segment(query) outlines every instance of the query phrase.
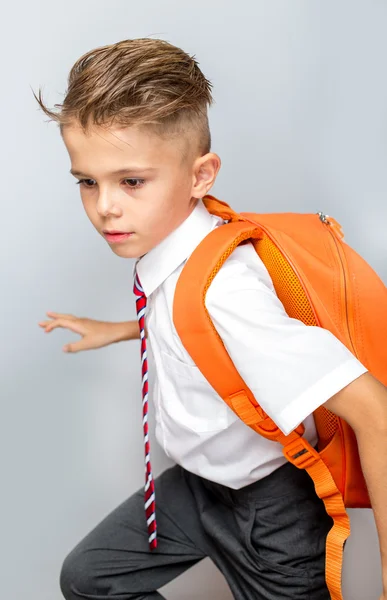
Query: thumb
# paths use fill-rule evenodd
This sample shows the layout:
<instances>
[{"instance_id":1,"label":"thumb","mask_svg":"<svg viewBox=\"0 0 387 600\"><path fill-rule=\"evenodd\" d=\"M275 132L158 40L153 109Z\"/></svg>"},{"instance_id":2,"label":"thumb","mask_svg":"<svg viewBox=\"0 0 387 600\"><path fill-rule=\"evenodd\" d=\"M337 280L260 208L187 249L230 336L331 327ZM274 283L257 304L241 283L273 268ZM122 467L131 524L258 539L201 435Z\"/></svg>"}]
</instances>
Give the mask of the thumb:
<instances>
[{"instance_id":1,"label":"thumb","mask_svg":"<svg viewBox=\"0 0 387 600\"><path fill-rule=\"evenodd\" d=\"M85 350L92 348L88 342L84 340L86 340L86 338L82 338L82 339L74 343L67 344L63 347L63 351L67 353L76 353L80 351Z\"/></svg>"}]
</instances>

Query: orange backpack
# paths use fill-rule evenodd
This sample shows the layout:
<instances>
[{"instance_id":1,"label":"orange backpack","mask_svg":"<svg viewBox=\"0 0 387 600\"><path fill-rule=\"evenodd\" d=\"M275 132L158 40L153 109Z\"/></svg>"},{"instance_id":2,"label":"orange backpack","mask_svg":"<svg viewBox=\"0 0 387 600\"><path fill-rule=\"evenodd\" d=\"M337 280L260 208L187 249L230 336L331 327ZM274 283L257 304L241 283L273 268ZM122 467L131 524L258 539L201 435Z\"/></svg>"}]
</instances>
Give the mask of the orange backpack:
<instances>
[{"instance_id":1,"label":"orange backpack","mask_svg":"<svg viewBox=\"0 0 387 600\"><path fill-rule=\"evenodd\" d=\"M177 282L173 311L174 324L184 346L206 379L227 404L245 423L264 437L282 443L285 457L298 468L305 469L313 479L317 494L324 502L327 512L334 521L327 538L326 551L326 579L332 600L342 600L341 579L344 542L350 534L349 518L345 508L370 508L370 502L360 463L356 439L353 431L346 422L322 406L313 412L319 440L317 452L303 436L304 428L302 424L286 437L259 406L252 393L235 368L211 320L205 305L206 292L219 269L237 246L250 241L269 272L277 294L289 316L298 319L308 325L319 326L329 330L348 348L377 379L387 386L387 289L373 269L351 248L344 242L341 227L335 220L321 213L315 214L282 213L274 214L235 213L227 204L208 194L203 200L207 210L228 222L210 232L189 257Z\"/></svg>"}]
</instances>

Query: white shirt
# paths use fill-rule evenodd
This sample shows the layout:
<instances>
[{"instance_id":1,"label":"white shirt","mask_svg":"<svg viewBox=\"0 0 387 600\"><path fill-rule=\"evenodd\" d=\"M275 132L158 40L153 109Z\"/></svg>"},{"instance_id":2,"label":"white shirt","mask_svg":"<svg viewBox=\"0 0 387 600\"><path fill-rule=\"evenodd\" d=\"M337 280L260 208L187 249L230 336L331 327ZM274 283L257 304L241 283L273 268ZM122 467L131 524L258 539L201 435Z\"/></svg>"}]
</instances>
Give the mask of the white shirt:
<instances>
[{"instance_id":1,"label":"white shirt","mask_svg":"<svg viewBox=\"0 0 387 600\"><path fill-rule=\"evenodd\" d=\"M155 367L153 396L156 420L156 437L167 455L184 468L202 477L235 489L245 486L267 475L286 462L280 443L267 440L245 425L214 390L195 365L182 344L174 325L172 315L175 286L187 259L204 237L216 227L223 225L224 221L208 212L200 199L194 210L183 223L154 248L138 260L135 266L147 299L146 323ZM266 268L251 243L236 248L215 276L206 296L206 308L235 366L263 409L286 435L303 422L305 426L305 436L313 445L318 441L312 411L367 370L333 334L323 328L307 326L300 321L289 317L275 292L274 286Z\"/></svg>"}]
</instances>

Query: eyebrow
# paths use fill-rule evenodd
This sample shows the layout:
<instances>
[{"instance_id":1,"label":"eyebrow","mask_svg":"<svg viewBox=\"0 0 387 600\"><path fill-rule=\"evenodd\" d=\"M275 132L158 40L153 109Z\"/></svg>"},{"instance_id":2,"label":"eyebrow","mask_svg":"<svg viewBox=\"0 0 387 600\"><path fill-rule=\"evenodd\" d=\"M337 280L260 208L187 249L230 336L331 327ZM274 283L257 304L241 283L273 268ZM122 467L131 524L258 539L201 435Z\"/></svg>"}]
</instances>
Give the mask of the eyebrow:
<instances>
[{"instance_id":1,"label":"eyebrow","mask_svg":"<svg viewBox=\"0 0 387 600\"><path fill-rule=\"evenodd\" d=\"M123 168L109 173L108 175L121 175L129 173L138 173L153 172L157 170L156 168L152 167L142 167L130 166L132 167ZM76 170L70 169L70 173L75 176L88 177L88 176L81 172Z\"/></svg>"}]
</instances>

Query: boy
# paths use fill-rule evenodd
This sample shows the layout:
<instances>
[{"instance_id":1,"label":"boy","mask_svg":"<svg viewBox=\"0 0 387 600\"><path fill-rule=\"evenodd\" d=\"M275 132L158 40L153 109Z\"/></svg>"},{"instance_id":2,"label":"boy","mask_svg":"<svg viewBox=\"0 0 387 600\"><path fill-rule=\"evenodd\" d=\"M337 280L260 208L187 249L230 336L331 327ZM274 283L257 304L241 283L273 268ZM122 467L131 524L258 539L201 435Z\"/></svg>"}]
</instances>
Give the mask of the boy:
<instances>
[{"instance_id":1,"label":"boy","mask_svg":"<svg viewBox=\"0 0 387 600\"><path fill-rule=\"evenodd\" d=\"M172 311L175 286L187 258L206 235L224 221L209 214L201 200L213 185L220 167L220 156L210 151L211 141L206 108L212 103L210 85L191 56L163 40L137 39L95 49L79 59L70 72L69 87L60 115L51 112L37 99L46 114L58 121L88 218L118 256L135 259L136 293L146 297L147 336L154 355L156 374L154 395L157 440L176 464L155 480L156 511L153 493L148 498L148 529L144 514L144 489L140 490L106 517L68 554L61 569L60 584L65 600L118 598L123 600L163 598L156 590L204 557L209 555L225 576L235 599L296 600L326 600L330 597L325 582L325 540L332 523L307 473L286 462L279 444L264 439L240 421L205 380L182 345L173 324ZM264 266L250 244L244 244L232 253L212 282L206 297L207 310L235 365L265 411L285 433L304 423L306 436L313 445L317 440L312 412L322 404L346 420L355 430L379 532L383 570L383 600L387 599L387 390L329 331L306 325L287 316ZM40 323L48 332L58 326L70 328L85 337L73 349L97 348L117 340L139 338L138 323L110 324L52 313L53 321ZM153 485L146 438L148 486ZM145 352L144 323L140 319L142 348ZM368 426L375 432L370 440Z\"/></svg>"}]
</instances>

